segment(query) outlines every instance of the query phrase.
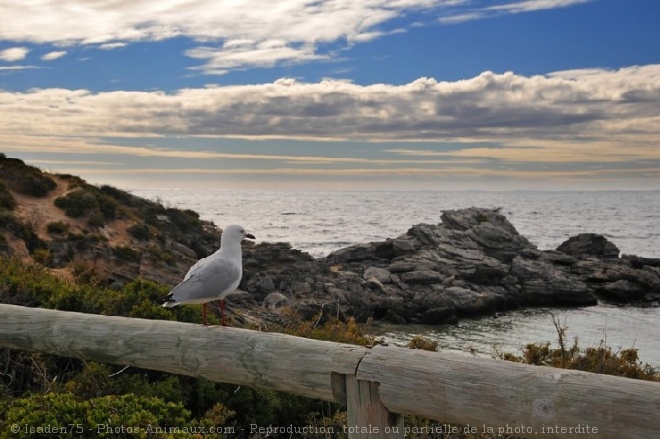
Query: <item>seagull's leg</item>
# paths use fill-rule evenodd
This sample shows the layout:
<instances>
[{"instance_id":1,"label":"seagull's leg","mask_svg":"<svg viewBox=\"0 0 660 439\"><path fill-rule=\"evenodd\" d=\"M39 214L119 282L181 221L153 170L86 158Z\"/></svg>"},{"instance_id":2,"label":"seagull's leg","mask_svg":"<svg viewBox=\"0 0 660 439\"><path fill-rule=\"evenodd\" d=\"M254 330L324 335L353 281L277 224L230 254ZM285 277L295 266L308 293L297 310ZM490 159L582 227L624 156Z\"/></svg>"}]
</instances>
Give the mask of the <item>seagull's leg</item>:
<instances>
[{"instance_id":1,"label":"seagull's leg","mask_svg":"<svg viewBox=\"0 0 660 439\"><path fill-rule=\"evenodd\" d=\"M203 324L206 325L207 325L207 304L205 303L203 303L203 308L202 312L203 316Z\"/></svg>"},{"instance_id":2,"label":"seagull's leg","mask_svg":"<svg viewBox=\"0 0 660 439\"><path fill-rule=\"evenodd\" d=\"M225 322L224 311L225 305L225 301L223 297L220 302L221 316L222 326L227 326Z\"/></svg>"}]
</instances>

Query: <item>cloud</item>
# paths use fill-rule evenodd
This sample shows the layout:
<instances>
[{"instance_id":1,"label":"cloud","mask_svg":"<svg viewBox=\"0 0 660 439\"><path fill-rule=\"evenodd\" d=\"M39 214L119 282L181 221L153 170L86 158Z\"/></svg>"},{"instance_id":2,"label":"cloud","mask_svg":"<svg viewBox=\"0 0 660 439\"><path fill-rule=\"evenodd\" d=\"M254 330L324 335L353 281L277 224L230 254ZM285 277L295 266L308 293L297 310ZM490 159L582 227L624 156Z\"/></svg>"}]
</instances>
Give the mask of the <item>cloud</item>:
<instances>
[{"instance_id":1,"label":"cloud","mask_svg":"<svg viewBox=\"0 0 660 439\"><path fill-rule=\"evenodd\" d=\"M106 50L139 41L159 41L176 37L187 38L201 44L185 53L206 62L197 69L210 74L224 73L229 68L259 67L324 59L332 56L334 52L318 53L321 43L330 43L344 47L406 30L394 27L395 19L414 11L433 12L444 6L460 3L455 0L378 0L360 1L326 0L319 1L299 0L272 1L268 0L249 0L237 2L230 0L166 0L157 2L146 0L103 2L92 2L85 0L45 0L38 2L14 2L2 9L3 24L0 28L0 40L53 44L58 46L77 45L93 45Z\"/></svg>"},{"instance_id":2,"label":"cloud","mask_svg":"<svg viewBox=\"0 0 660 439\"><path fill-rule=\"evenodd\" d=\"M500 5L492 6L485 8L485 10L492 11L503 11L511 13L517 13L551 9L562 8L592 1L594 0L527 0L523 1L513 2Z\"/></svg>"},{"instance_id":3,"label":"cloud","mask_svg":"<svg viewBox=\"0 0 660 439\"><path fill-rule=\"evenodd\" d=\"M67 51L54 51L46 54L41 57L42 60L46 60L46 61L58 59L66 55Z\"/></svg>"},{"instance_id":4,"label":"cloud","mask_svg":"<svg viewBox=\"0 0 660 439\"><path fill-rule=\"evenodd\" d=\"M0 71L17 71L31 69L36 69L40 68L36 66L24 65L14 65L12 66L0 66Z\"/></svg>"},{"instance_id":5,"label":"cloud","mask_svg":"<svg viewBox=\"0 0 660 439\"><path fill-rule=\"evenodd\" d=\"M3 24L0 28L0 40L50 44L58 46L91 45L103 50L112 50L134 42L159 41L177 37L187 38L199 44L184 53L202 63L194 69L205 74L225 74L230 70L291 64L332 59L340 55L343 49L389 35L408 31L400 26L402 16L419 12L431 16L446 24L480 19L499 15L567 7L593 0L519 0L497 5L481 0L380 0L358 1L328 0L315 1L303 0L247 0L238 2L230 0L166 0L157 2L146 0L95 2L84 0L45 0L38 2L14 2L2 9ZM18 52L12 60L22 59L25 55Z\"/></svg>"},{"instance_id":6,"label":"cloud","mask_svg":"<svg viewBox=\"0 0 660 439\"><path fill-rule=\"evenodd\" d=\"M95 93L86 90L38 89L22 92L0 91L0 142L22 151L36 151L47 143L60 150L74 147L76 151L194 159L266 160L305 164L392 166L424 161L430 166L453 160L492 161L512 164L590 162L603 164L630 161L659 160L660 156L660 64L612 70L593 69L556 72L545 76L524 76L508 73L485 72L473 78L451 82L440 82L431 78L422 78L405 85L374 84L365 86L343 81L304 83L288 78L265 84L224 86L180 90L174 93L118 91ZM202 139L301 139L312 142L327 141L388 142L388 157L355 158L308 154L246 154L160 149L148 147L128 150L125 146L109 149L106 138L153 138L156 143L159 138ZM428 148L412 147L413 142L436 145Z\"/></svg>"},{"instance_id":7,"label":"cloud","mask_svg":"<svg viewBox=\"0 0 660 439\"><path fill-rule=\"evenodd\" d=\"M293 62L300 63L305 61L326 59L329 57L315 54L313 45L294 47L281 40L272 40L257 42L240 40L238 41L227 41L223 48L205 47L199 47L186 51L186 55L192 58L203 59L207 61L203 66L194 69L202 70L207 74L226 74L230 69L253 67L271 67L283 62Z\"/></svg>"},{"instance_id":8,"label":"cloud","mask_svg":"<svg viewBox=\"0 0 660 439\"><path fill-rule=\"evenodd\" d=\"M468 8L447 9L447 12L439 17L438 21L444 24L453 24L493 17L505 14L513 14L553 9L563 8L590 2L595 0L519 0L497 5L492 5L492 2L482 1L473 2ZM464 6L462 3L458 6Z\"/></svg>"},{"instance_id":9,"label":"cloud","mask_svg":"<svg viewBox=\"0 0 660 439\"><path fill-rule=\"evenodd\" d=\"M112 43L107 43L101 44L97 47L102 50L113 50L119 48L121 48L127 46L127 43L121 42L114 42Z\"/></svg>"},{"instance_id":10,"label":"cloud","mask_svg":"<svg viewBox=\"0 0 660 439\"><path fill-rule=\"evenodd\" d=\"M0 51L0 60L4 61L11 62L17 61L25 59L30 50L24 47L13 47Z\"/></svg>"},{"instance_id":11,"label":"cloud","mask_svg":"<svg viewBox=\"0 0 660 439\"><path fill-rule=\"evenodd\" d=\"M631 145L658 139L660 122L660 64L616 70L565 71L543 76L527 77L510 73L485 72L474 78L452 82L439 82L431 78L422 78L405 85L359 85L343 81L304 83L288 78L265 84L183 89L175 93L122 91L94 93L84 90L47 89L24 92L0 92L0 132L63 136L120 136L127 137L172 135L253 138L353 139L357 140L446 141L470 139L474 141L567 142L617 142Z\"/></svg>"}]
</instances>

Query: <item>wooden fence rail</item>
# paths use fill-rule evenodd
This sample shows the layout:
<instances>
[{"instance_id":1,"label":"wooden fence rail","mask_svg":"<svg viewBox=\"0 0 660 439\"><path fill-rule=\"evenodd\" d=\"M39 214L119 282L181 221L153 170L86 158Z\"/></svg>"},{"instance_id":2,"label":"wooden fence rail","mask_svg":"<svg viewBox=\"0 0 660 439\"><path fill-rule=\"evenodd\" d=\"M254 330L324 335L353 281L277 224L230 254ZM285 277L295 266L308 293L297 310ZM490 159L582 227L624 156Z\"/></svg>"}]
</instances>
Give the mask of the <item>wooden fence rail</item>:
<instances>
[{"instance_id":1,"label":"wooden fence rail","mask_svg":"<svg viewBox=\"0 0 660 439\"><path fill-rule=\"evenodd\" d=\"M446 432L448 422L468 425L475 432L493 431L502 435L536 438L569 438L656 439L660 433L660 383L452 354L379 346L369 349L357 346L235 328L205 326L187 323L94 315L0 304L0 345L10 347L205 378L212 381L256 386L346 404L348 413L347 430L350 438L401 438L408 432L403 424L402 414L415 414L442 421L434 426Z\"/></svg>"}]
</instances>

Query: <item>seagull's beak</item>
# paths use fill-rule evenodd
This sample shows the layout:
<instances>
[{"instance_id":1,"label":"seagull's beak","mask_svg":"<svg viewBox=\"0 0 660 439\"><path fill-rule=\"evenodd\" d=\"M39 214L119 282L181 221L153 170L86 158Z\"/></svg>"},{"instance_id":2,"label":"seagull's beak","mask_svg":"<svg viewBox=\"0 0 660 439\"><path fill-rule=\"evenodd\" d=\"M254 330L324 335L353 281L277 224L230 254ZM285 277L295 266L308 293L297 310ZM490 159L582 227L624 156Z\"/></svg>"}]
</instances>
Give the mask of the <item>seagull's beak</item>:
<instances>
[{"instance_id":1,"label":"seagull's beak","mask_svg":"<svg viewBox=\"0 0 660 439\"><path fill-rule=\"evenodd\" d=\"M245 238L254 239L256 239L254 235L250 233L246 233L245 236Z\"/></svg>"}]
</instances>

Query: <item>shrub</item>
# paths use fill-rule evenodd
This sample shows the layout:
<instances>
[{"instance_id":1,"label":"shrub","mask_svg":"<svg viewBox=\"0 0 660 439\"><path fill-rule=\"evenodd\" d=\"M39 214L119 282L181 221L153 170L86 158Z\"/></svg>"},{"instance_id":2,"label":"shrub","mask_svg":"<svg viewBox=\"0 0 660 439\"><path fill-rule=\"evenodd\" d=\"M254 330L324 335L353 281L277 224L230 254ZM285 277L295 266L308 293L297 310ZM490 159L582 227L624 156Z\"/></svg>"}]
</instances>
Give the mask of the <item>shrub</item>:
<instances>
[{"instance_id":1,"label":"shrub","mask_svg":"<svg viewBox=\"0 0 660 439\"><path fill-rule=\"evenodd\" d=\"M108 185L102 185L99 189L101 193L102 193L110 197L120 203L120 204L131 205L135 202L135 197L129 193Z\"/></svg>"},{"instance_id":2,"label":"shrub","mask_svg":"<svg viewBox=\"0 0 660 439\"><path fill-rule=\"evenodd\" d=\"M0 210L0 229L4 229L10 231L14 234L21 235L23 230L23 225L21 221L17 218L10 212L5 210Z\"/></svg>"},{"instance_id":3,"label":"shrub","mask_svg":"<svg viewBox=\"0 0 660 439\"><path fill-rule=\"evenodd\" d=\"M127 231L135 238L141 241L148 241L150 238L150 232L148 226L145 224L135 224L130 226Z\"/></svg>"},{"instance_id":4,"label":"shrub","mask_svg":"<svg viewBox=\"0 0 660 439\"><path fill-rule=\"evenodd\" d=\"M201 226L201 222L199 218L199 214L189 209L183 210L172 208L166 209L166 214L169 218L172 224L174 224L181 232L185 233L196 230Z\"/></svg>"},{"instance_id":5,"label":"shrub","mask_svg":"<svg viewBox=\"0 0 660 439\"><path fill-rule=\"evenodd\" d=\"M51 254L50 250L41 248L37 248L32 254L32 257L35 262L41 264L45 266L50 266L51 258Z\"/></svg>"},{"instance_id":6,"label":"shrub","mask_svg":"<svg viewBox=\"0 0 660 439\"><path fill-rule=\"evenodd\" d=\"M48 245L45 241L41 240L31 224L26 224L22 224L22 228L19 232L19 236L23 239L27 248L32 256L36 250L43 249L48 249Z\"/></svg>"},{"instance_id":7,"label":"shrub","mask_svg":"<svg viewBox=\"0 0 660 439\"><path fill-rule=\"evenodd\" d=\"M90 214L87 221L87 225L93 228L103 227L106 223L106 221L104 217L99 212L95 212Z\"/></svg>"},{"instance_id":8,"label":"shrub","mask_svg":"<svg viewBox=\"0 0 660 439\"><path fill-rule=\"evenodd\" d=\"M344 321L335 316L329 316L322 325L321 323L323 316L323 310L312 320L306 321L300 319L300 317L297 313L290 311L283 316L287 321L283 328L283 332L293 335L308 338L367 346L373 346L376 342L375 338L365 333L365 326L359 325L353 317L349 317Z\"/></svg>"},{"instance_id":9,"label":"shrub","mask_svg":"<svg viewBox=\"0 0 660 439\"><path fill-rule=\"evenodd\" d=\"M27 165L20 159L0 157L0 178L5 179L13 190L23 194L38 197L43 197L58 186L54 180L42 173L38 168Z\"/></svg>"},{"instance_id":10,"label":"shrub","mask_svg":"<svg viewBox=\"0 0 660 439\"><path fill-rule=\"evenodd\" d=\"M10 210L14 210L17 206L17 202L13 196L9 191L4 183L0 181L0 209Z\"/></svg>"},{"instance_id":11,"label":"shrub","mask_svg":"<svg viewBox=\"0 0 660 439\"><path fill-rule=\"evenodd\" d=\"M49 234L60 234L68 232L69 228L69 224L59 221L57 222L52 222L47 225L47 230Z\"/></svg>"},{"instance_id":12,"label":"shrub","mask_svg":"<svg viewBox=\"0 0 660 439\"><path fill-rule=\"evenodd\" d=\"M64 210L66 215L72 217L77 218L83 215L89 211L98 208L98 201L94 195L84 190L75 190L62 197L58 197L54 202L55 206Z\"/></svg>"},{"instance_id":13,"label":"shrub","mask_svg":"<svg viewBox=\"0 0 660 439\"><path fill-rule=\"evenodd\" d=\"M421 336L416 334L411 340L408 345L409 349L418 349L430 351L438 351L438 342Z\"/></svg>"},{"instance_id":14,"label":"shrub","mask_svg":"<svg viewBox=\"0 0 660 439\"><path fill-rule=\"evenodd\" d=\"M166 431L147 434L149 428L190 425L190 412L180 403L166 402L159 398L140 396L134 394L116 395L109 395L88 400L80 400L70 393L50 393L42 395L34 395L14 400L6 411L5 421L2 430L3 437L9 433L12 424L36 428L40 426L62 429L54 435L60 437L84 438L94 436L121 438L145 437L162 438L174 437ZM115 427L123 427L122 431L108 430ZM42 435L35 431L30 435L37 437Z\"/></svg>"},{"instance_id":15,"label":"shrub","mask_svg":"<svg viewBox=\"0 0 660 439\"><path fill-rule=\"evenodd\" d=\"M119 203L115 200L109 196L99 192L97 196L98 205L101 212L105 219L115 219L116 215L117 208Z\"/></svg>"},{"instance_id":16,"label":"shrub","mask_svg":"<svg viewBox=\"0 0 660 439\"><path fill-rule=\"evenodd\" d=\"M123 261L132 262L136 263L140 261L141 257L141 253L128 246L120 246L112 248L112 252L114 256L118 259Z\"/></svg>"},{"instance_id":17,"label":"shrub","mask_svg":"<svg viewBox=\"0 0 660 439\"><path fill-rule=\"evenodd\" d=\"M569 369L581 370L593 373L604 374L654 381L660 381L660 372L649 365L639 361L637 349L630 348L615 352L609 347L602 343L596 348L590 347L583 350L579 349L577 337L571 346L567 347L566 339L567 327L560 324L559 319L551 314L553 323L557 331L559 348L551 348L551 342L536 344L527 344L520 356L504 353L497 353L498 357L505 360L535 365L541 365Z\"/></svg>"},{"instance_id":18,"label":"shrub","mask_svg":"<svg viewBox=\"0 0 660 439\"><path fill-rule=\"evenodd\" d=\"M67 181L68 183L68 190L72 190L78 188L83 188L86 184L84 180L78 176L75 176L71 174L57 174L60 178Z\"/></svg>"}]
</instances>

